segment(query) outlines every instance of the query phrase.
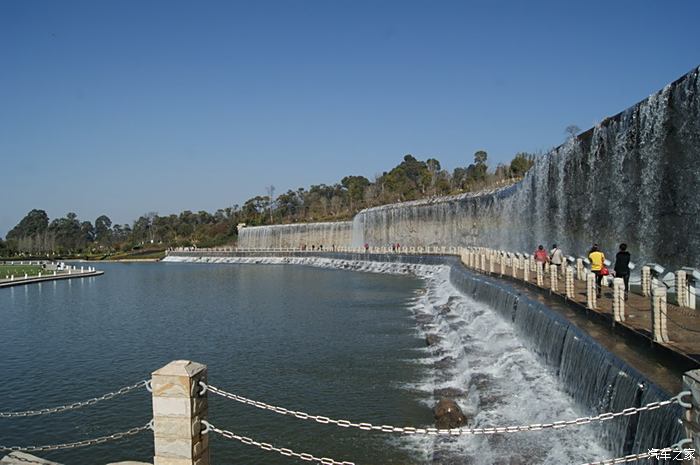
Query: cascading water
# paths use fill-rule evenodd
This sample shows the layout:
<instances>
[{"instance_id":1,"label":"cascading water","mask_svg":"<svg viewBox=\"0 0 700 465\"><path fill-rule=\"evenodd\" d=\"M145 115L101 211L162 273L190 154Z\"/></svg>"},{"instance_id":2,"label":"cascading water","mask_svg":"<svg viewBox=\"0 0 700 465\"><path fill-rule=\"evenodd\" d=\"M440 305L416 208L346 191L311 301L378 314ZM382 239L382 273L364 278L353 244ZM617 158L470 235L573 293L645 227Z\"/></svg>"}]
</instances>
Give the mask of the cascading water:
<instances>
[{"instance_id":1,"label":"cascading water","mask_svg":"<svg viewBox=\"0 0 700 465\"><path fill-rule=\"evenodd\" d=\"M606 350L588 335L541 303L533 300L507 284L466 270L454 257L426 256L371 255L372 261L364 254L334 254L330 257L310 254L290 254L284 257L254 256L168 256L165 260L175 262L296 264L361 271L415 274L426 279L426 290L415 297L412 307L419 337L438 334L438 342L422 350L413 360L426 366L425 378L405 387L421 394L426 406L431 406L446 392L459 403L475 427L514 425L568 420L588 414L620 411L670 397L639 373ZM523 463L578 463L645 451L674 444L684 436L678 420L682 415L681 407L671 406L638 415L621 417L599 424L518 434L438 438L409 436L391 440L415 451L420 463L460 464Z\"/></svg>"},{"instance_id":2,"label":"cascading water","mask_svg":"<svg viewBox=\"0 0 700 465\"><path fill-rule=\"evenodd\" d=\"M515 185L493 191L381 206L361 211L353 221L352 243L355 247L367 243L374 246L399 242L407 246L444 245L476 245L516 251L531 251L539 244L557 243L567 254L584 255L593 243L599 243L609 255L614 254L620 241L628 243L636 263L654 261L670 267L692 266L700 268L700 186L700 67L636 105L606 120L539 159L523 180Z\"/></svg>"},{"instance_id":3,"label":"cascading water","mask_svg":"<svg viewBox=\"0 0 700 465\"><path fill-rule=\"evenodd\" d=\"M299 247L305 244L309 249L313 246L323 245L326 250L330 250L334 246L347 246L351 243L352 222L329 222L327 223L304 223L281 225L247 227L240 229L238 243L239 247L248 248L260 248Z\"/></svg>"}]
</instances>

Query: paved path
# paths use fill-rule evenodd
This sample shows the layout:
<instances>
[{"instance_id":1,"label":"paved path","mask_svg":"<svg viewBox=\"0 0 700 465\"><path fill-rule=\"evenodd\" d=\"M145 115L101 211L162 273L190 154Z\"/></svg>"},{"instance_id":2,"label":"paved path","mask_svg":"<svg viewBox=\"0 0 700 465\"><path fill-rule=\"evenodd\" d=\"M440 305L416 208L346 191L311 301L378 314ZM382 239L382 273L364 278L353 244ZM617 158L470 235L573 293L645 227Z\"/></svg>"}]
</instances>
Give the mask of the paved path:
<instances>
[{"instance_id":1,"label":"paved path","mask_svg":"<svg viewBox=\"0 0 700 465\"><path fill-rule=\"evenodd\" d=\"M680 352L700 362L700 311L687 308L682 308L667 302L668 335L671 342L661 343L675 351ZM625 303L625 322L619 323L640 333L652 339L652 303L651 298L632 293L629 293L629 299ZM612 305L613 301L613 288L603 288L602 297L597 299L596 309L590 311L613 317ZM587 307L586 282L574 279L575 293L573 302L582 306ZM558 281L556 294L564 297L565 284L563 274L560 272ZM550 291L550 277L548 273L544 277L542 289ZM530 272L528 284L537 287L536 272ZM524 281L523 270L517 270L517 280ZM506 276L513 277L511 267L506 267ZM497 265L498 272L492 273L496 277L500 276L500 265Z\"/></svg>"}]
</instances>

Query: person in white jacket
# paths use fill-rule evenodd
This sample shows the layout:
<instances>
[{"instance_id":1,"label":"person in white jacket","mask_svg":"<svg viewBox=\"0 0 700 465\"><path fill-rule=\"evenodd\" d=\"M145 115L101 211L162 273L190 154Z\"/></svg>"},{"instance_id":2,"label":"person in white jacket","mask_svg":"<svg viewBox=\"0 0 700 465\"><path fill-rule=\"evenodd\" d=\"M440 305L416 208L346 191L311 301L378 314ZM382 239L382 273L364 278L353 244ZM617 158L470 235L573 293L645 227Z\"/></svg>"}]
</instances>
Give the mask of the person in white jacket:
<instances>
[{"instance_id":1,"label":"person in white jacket","mask_svg":"<svg viewBox=\"0 0 700 465\"><path fill-rule=\"evenodd\" d=\"M550 266L556 266L560 272L564 259L562 251L557 247L557 244L553 244L552 249L550 252Z\"/></svg>"}]
</instances>

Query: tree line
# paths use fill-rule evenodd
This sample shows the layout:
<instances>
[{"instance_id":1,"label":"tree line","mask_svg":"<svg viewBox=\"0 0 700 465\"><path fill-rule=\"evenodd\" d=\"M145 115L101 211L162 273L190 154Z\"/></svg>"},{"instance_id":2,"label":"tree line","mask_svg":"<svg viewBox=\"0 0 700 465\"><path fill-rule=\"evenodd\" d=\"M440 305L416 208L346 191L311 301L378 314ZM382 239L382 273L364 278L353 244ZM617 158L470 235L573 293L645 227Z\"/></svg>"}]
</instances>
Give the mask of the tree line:
<instances>
[{"instance_id":1,"label":"tree line","mask_svg":"<svg viewBox=\"0 0 700 465\"><path fill-rule=\"evenodd\" d=\"M371 180L363 176L346 176L334 185L320 184L285 192L275 197L273 185L268 187L265 194L248 199L245 203L217 210L213 214L205 211L193 212L188 210L180 213L162 216L152 211L141 216L131 224L113 224L109 216L101 215L92 222L78 219L75 213L67 213L65 217L50 220L45 210L33 209L0 242L0 256L59 254L106 254L116 251L128 251L151 245L162 247L195 245L199 247L208 247L236 242L238 224L243 223L249 226L285 223L348 220L361 209L385 204L481 190L518 181L533 164L535 155L520 152L507 164L500 164L490 171L488 164L488 155L484 150L474 153L474 161L465 167L457 167L451 172L443 168L435 157L422 161L409 154L396 166Z\"/></svg>"}]
</instances>

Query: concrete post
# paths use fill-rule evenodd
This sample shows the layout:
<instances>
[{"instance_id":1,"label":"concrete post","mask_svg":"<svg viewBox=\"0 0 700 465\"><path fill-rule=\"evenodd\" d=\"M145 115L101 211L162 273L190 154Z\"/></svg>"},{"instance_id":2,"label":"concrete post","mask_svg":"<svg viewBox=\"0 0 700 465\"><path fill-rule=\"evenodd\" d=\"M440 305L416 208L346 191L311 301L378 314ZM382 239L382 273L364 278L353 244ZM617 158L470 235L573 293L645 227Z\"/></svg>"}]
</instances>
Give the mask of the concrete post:
<instances>
[{"instance_id":1,"label":"concrete post","mask_svg":"<svg viewBox=\"0 0 700 465\"><path fill-rule=\"evenodd\" d=\"M482 271L486 271L486 255L482 253L480 255L480 268Z\"/></svg>"},{"instance_id":2,"label":"concrete post","mask_svg":"<svg viewBox=\"0 0 700 465\"><path fill-rule=\"evenodd\" d=\"M550 272L550 264L546 262L544 264L544 273L547 274Z\"/></svg>"},{"instance_id":3,"label":"concrete post","mask_svg":"<svg viewBox=\"0 0 700 465\"><path fill-rule=\"evenodd\" d=\"M500 255L500 275L503 276L506 274L506 258L504 255Z\"/></svg>"},{"instance_id":4,"label":"concrete post","mask_svg":"<svg viewBox=\"0 0 700 465\"><path fill-rule=\"evenodd\" d=\"M491 254L489 256L489 273L493 274L495 271L495 255Z\"/></svg>"},{"instance_id":5,"label":"concrete post","mask_svg":"<svg viewBox=\"0 0 700 465\"><path fill-rule=\"evenodd\" d=\"M675 274L675 286L677 298L677 302L679 307L688 307L688 284L687 279L686 272L682 270L678 270Z\"/></svg>"},{"instance_id":6,"label":"concrete post","mask_svg":"<svg viewBox=\"0 0 700 465\"><path fill-rule=\"evenodd\" d=\"M529 277L530 267L529 258L525 260L523 268L523 279L525 282L529 282Z\"/></svg>"},{"instance_id":7,"label":"concrete post","mask_svg":"<svg viewBox=\"0 0 700 465\"><path fill-rule=\"evenodd\" d=\"M641 291L643 296L649 296L651 293L651 284L650 271L650 267L644 265L641 270L642 273L641 278Z\"/></svg>"},{"instance_id":8,"label":"concrete post","mask_svg":"<svg viewBox=\"0 0 700 465\"><path fill-rule=\"evenodd\" d=\"M667 330L666 312L667 310L667 291L665 287L657 286L652 289L652 300L653 304L652 315L652 326L653 340L656 342L669 342Z\"/></svg>"},{"instance_id":9,"label":"concrete post","mask_svg":"<svg viewBox=\"0 0 700 465\"><path fill-rule=\"evenodd\" d=\"M542 287L544 286L543 279L543 272L544 264L540 262L536 262L536 279L537 285L538 287Z\"/></svg>"},{"instance_id":10,"label":"concrete post","mask_svg":"<svg viewBox=\"0 0 700 465\"><path fill-rule=\"evenodd\" d=\"M556 266L551 266L549 267L550 275L550 291L555 294L558 290L558 267Z\"/></svg>"},{"instance_id":11,"label":"concrete post","mask_svg":"<svg viewBox=\"0 0 700 465\"><path fill-rule=\"evenodd\" d=\"M565 270L565 287L566 295L567 299L574 300L575 296L574 274L572 268L566 265Z\"/></svg>"},{"instance_id":12,"label":"concrete post","mask_svg":"<svg viewBox=\"0 0 700 465\"><path fill-rule=\"evenodd\" d=\"M613 313L615 322L625 322L625 302L624 298L625 294L624 285L624 280L621 278L613 278Z\"/></svg>"},{"instance_id":13,"label":"concrete post","mask_svg":"<svg viewBox=\"0 0 700 465\"><path fill-rule=\"evenodd\" d=\"M208 435L201 435L202 426L201 421L206 420L208 411L207 393L200 395L201 389L199 381L207 382L207 366L186 360L176 360L152 373L152 391L154 428L153 427L155 456L153 465L210 465L209 456Z\"/></svg>"},{"instance_id":14,"label":"concrete post","mask_svg":"<svg viewBox=\"0 0 700 465\"><path fill-rule=\"evenodd\" d=\"M587 308L592 310L596 309L597 302L596 301L597 297L595 276L593 273L589 273L586 278L587 302Z\"/></svg>"},{"instance_id":15,"label":"concrete post","mask_svg":"<svg viewBox=\"0 0 700 465\"><path fill-rule=\"evenodd\" d=\"M583 261L581 258L577 258L576 261L576 275L578 280L583 281L584 279L584 270Z\"/></svg>"},{"instance_id":16,"label":"concrete post","mask_svg":"<svg viewBox=\"0 0 700 465\"><path fill-rule=\"evenodd\" d=\"M685 437L692 440L692 444L687 445L685 449L694 449L696 456L691 464L700 465L700 458L697 453L700 449L700 370L692 370L683 374L683 391L691 391L690 399L687 397L682 399L691 403L691 408L685 410L684 417L682 421L685 431Z\"/></svg>"}]
</instances>

